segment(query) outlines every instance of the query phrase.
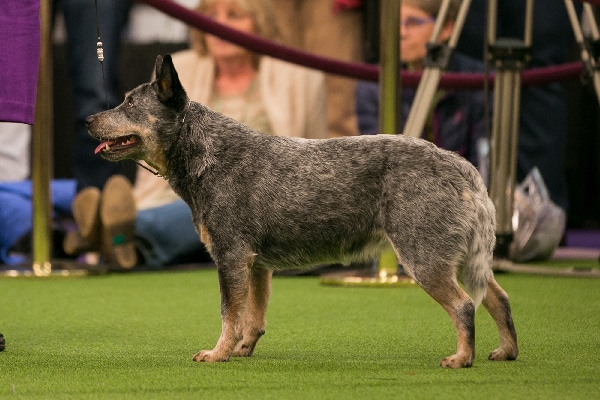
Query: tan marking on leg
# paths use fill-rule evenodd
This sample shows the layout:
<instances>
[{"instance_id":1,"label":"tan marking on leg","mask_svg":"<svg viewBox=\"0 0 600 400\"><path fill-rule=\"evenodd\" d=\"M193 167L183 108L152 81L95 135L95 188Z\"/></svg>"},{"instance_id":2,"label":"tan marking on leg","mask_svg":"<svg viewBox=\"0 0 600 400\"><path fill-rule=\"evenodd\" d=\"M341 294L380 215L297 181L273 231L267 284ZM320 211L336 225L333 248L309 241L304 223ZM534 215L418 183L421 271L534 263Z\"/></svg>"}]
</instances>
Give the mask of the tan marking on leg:
<instances>
[{"instance_id":1,"label":"tan marking on leg","mask_svg":"<svg viewBox=\"0 0 600 400\"><path fill-rule=\"evenodd\" d=\"M454 323L457 333L457 349L456 354L446 357L440 362L440 366L447 368L454 368L471 367L475 354L474 335L474 317L475 309L473 301L462 289L458 284L455 279L450 276L444 276L427 274L426 276L421 275L414 276L417 283L435 300L445 309Z\"/></svg>"},{"instance_id":2,"label":"tan marking on leg","mask_svg":"<svg viewBox=\"0 0 600 400\"><path fill-rule=\"evenodd\" d=\"M465 294L461 298L454 301L452 308L444 307L453 321L457 332L457 349L456 354L446 357L440 362L440 366L447 368L458 368L469 367L472 365L475 355L475 332L474 319L475 309L473 301Z\"/></svg>"},{"instance_id":3,"label":"tan marking on leg","mask_svg":"<svg viewBox=\"0 0 600 400\"><path fill-rule=\"evenodd\" d=\"M252 262L254 258L254 254L249 254L246 259L242 264L234 265L217 265L218 272L221 291L221 305L222 327L220 338L215 346L212 350L203 350L194 355L193 360L200 362L213 362L228 361L243 336L246 311L247 307L250 288Z\"/></svg>"},{"instance_id":4,"label":"tan marking on leg","mask_svg":"<svg viewBox=\"0 0 600 400\"><path fill-rule=\"evenodd\" d=\"M212 241L209 233L208 230L205 225L200 225L200 230L199 228L200 234L200 239L205 246L208 251L210 252L212 247Z\"/></svg>"},{"instance_id":5,"label":"tan marking on leg","mask_svg":"<svg viewBox=\"0 0 600 400\"><path fill-rule=\"evenodd\" d=\"M239 314L239 309L230 309L222 321L222 329L220 337L215 346L212 350L202 350L195 354L192 361L201 362L223 362L228 361L237 343L239 342L240 338L237 334L236 326L237 322L233 315Z\"/></svg>"},{"instance_id":6,"label":"tan marking on leg","mask_svg":"<svg viewBox=\"0 0 600 400\"><path fill-rule=\"evenodd\" d=\"M271 291L271 285L272 271L263 269L254 269L250 272L248 299L248 304L245 315L244 328L242 338L234 351L233 355L243 357L252 356L257 343L264 334L266 325L266 313Z\"/></svg>"},{"instance_id":7,"label":"tan marking on leg","mask_svg":"<svg viewBox=\"0 0 600 400\"><path fill-rule=\"evenodd\" d=\"M500 347L491 352L488 359L496 361L515 360L518 354L517 336L512 317L508 296L492 277L489 282L486 297L483 301L483 305L488 311L496 323L498 330L500 343Z\"/></svg>"},{"instance_id":8,"label":"tan marking on leg","mask_svg":"<svg viewBox=\"0 0 600 400\"><path fill-rule=\"evenodd\" d=\"M228 361L233 352L234 348L241 339L242 335L242 323L245 310L245 296L230 296L234 298L228 304L222 305L222 323L221 334L215 346L212 350L203 350L194 355L193 360L197 362L221 362Z\"/></svg>"}]
</instances>

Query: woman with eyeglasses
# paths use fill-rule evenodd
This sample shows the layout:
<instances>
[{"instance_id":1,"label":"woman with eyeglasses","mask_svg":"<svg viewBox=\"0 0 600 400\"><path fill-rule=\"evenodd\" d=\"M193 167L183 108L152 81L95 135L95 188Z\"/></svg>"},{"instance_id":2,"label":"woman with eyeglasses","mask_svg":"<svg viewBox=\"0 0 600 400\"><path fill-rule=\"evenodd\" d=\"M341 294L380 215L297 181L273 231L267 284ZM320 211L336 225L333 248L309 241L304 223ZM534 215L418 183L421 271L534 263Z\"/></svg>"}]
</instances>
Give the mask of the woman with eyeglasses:
<instances>
[{"instance_id":1,"label":"woman with eyeglasses","mask_svg":"<svg viewBox=\"0 0 600 400\"><path fill-rule=\"evenodd\" d=\"M486 137L484 117L485 104L483 91L479 90L458 91L438 88L431 104L413 104L416 89L402 88L402 113L401 117L403 128L412 106L421 107L431 107L421 137L433 142L441 147L458 153L466 158L478 167L478 140ZM423 62L427 53L426 45L431 37L442 0L403 0L401 4L400 17L400 58L404 69L418 71L424 69ZM377 83L360 81L357 85L356 94L356 108L360 134L378 134L379 87ZM454 52L448 66L448 71L459 72L480 72L484 69L482 62ZM439 43L445 43L450 37L454 27L454 21L460 5L460 0L452 0L442 29L438 39Z\"/></svg>"}]
</instances>

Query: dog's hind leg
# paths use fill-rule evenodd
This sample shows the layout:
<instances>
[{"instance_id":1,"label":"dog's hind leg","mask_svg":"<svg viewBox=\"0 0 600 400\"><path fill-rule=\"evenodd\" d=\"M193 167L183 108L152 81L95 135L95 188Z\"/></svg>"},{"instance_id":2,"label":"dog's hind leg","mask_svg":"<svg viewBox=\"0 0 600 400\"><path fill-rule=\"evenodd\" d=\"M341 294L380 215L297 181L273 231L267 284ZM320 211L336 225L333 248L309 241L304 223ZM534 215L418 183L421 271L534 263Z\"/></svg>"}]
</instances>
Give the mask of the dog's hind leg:
<instances>
[{"instance_id":1,"label":"dog's hind leg","mask_svg":"<svg viewBox=\"0 0 600 400\"><path fill-rule=\"evenodd\" d=\"M248 300L244 320L242 338L238 343L233 353L233 356L243 357L252 356L256 345L259 340L265 333L266 319L266 312L270 296L272 271L260 268L253 268L250 273L249 282Z\"/></svg>"},{"instance_id":2,"label":"dog's hind leg","mask_svg":"<svg viewBox=\"0 0 600 400\"><path fill-rule=\"evenodd\" d=\"M243 262L237 261L219 262L215 260L217 265L221 295L221 309L222 327L221 334L217 343L212 350L203 350L194 355L193 360L199 362L213 362L228 361L238 343L242 338L243 326L248 296L252 261L253 257Z\"/></svg>"},{"instance_id":3,"label":"dog's hind leg","mask_svg":"<svg viewBox=\"0 0 600 400\"><path fill-rule=\"evenodd\" d=\"M497 283L492 276L488 284L487 294L483 301L484 306L492 316L498 328L500 344L500 347L491 352L488 359L497 361L512 360L516 360L518 353L517 336L512 317L511 309L508 296L504 291Z\"/></svg>"},{"instance_id":4,"label":"dog's hind leg","mask_svg":"<svg viewBox=\"0 0 600 400\"><path fill-rule=\"evenodd\" d=\"M444 308L451 318L455 326L457 333L457 349L456 354L447 357L442 360L439 365L445 368L456 368L469 367L472 365L475 354L475 306L473 301L461 288L453 276L439 276L440 271L451 271L450 267L436 268L437 272L431 273L431 268L427 274L418 274L419 268L415 274L413 267L408 270L413 270L412 275L416 282L435 300Z\"/></svg>"}]
</instances>

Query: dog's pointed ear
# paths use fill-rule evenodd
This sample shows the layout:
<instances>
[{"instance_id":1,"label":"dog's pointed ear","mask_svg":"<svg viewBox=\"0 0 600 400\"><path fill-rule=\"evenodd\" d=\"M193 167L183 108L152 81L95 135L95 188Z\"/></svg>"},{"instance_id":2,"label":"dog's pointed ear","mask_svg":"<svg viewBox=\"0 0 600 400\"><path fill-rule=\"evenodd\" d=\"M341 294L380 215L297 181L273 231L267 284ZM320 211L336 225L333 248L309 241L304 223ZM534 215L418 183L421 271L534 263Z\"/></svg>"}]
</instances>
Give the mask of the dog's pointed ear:
<instances>
[{"instance_id":1,"label":"dog's pointed ear","mask_svg":"<svg viewBox=\"0 0 600 400\"><path fill-rule=\"evenodd\" d=\"M173 64L172 59L170 54L167 54L163 57L159 55L156 60L155 67L155 72L156 80L155 82L159 100L163 103L176 108L178 111L183 109L187 102L187 96L184 89L179 80L178 75Z\"/></svg>"},{"instance_id":2,"label":"dog's pointed ear","mask_svg":"<svg viewBox=\"0 0 600 400\"><path fill-rule=\"evenodd\" d=\"M160 73L163 62L163 57L160 55L158 55L156 59L155 66L155 76L158 77Z\"/></svg>"}]
</instances>

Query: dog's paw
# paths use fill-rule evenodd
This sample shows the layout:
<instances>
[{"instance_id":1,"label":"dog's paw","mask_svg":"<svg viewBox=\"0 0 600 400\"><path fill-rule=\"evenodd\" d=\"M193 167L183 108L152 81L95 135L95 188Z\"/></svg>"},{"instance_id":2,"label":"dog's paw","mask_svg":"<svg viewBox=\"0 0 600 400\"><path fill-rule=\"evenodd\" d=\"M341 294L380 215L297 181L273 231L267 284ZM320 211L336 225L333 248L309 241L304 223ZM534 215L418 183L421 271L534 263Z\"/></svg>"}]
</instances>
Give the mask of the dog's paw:
<instances>
[{"instance_id":1,"label":"dog's paw","mask_svg":"<svg viewBox=\"0 0 600 400\"><path fill-rule=\"evenodd\" d=\"M255 346L243 342L239 342L234 351L232 355L232 356L237 357L249 357L253 355L254 349Z\"/></svg>"},{"instance_id":2,"label":"dog's paw","mask_svg":"<svg viewBox=\"0 0 600 400\"><path fill-rule=\"evenodd\" d=\"M225 357L216 353L214 350L202 350L197 353L193 356L192 360L196 362L225 362L229 360L229 356Z\"/></svg>"},{"instance_id":3,"label":"dog's paw","mask_svg":"<svg viewBox=\"0 0 600 400\"><path fill-rule=\"evenodd\" d=\"M496 361L500 361L515 360L517 357L517 351L507 350L500 348L498 348L491 352L488 357L488 360Z\"/></svg>"},{"instance_id":4,"label":"dog's paw","mask_svg":"<svg viewBox=\"0 0 600 400\"><path fill-rule=\"evenodd\" d=\"M264 328L260 328L256 329L247 329L242 338L237 344L234 350L232 355L235 357L249 357L253 355L255 347L262 336L264 336L265 332Z\"/></svg>"},{"instance_id":5,"label":"dog's paw","mask_svg":"<svg viewBox=\"0 0 600 400\"><path fill-rule=\"evenodd\" d=\"M465 357L461 357L456 354L445 358L441 361L439 365L444 368L450 368L454 369L472 367L472 358Z\"/></svg>"}]
</instances>

